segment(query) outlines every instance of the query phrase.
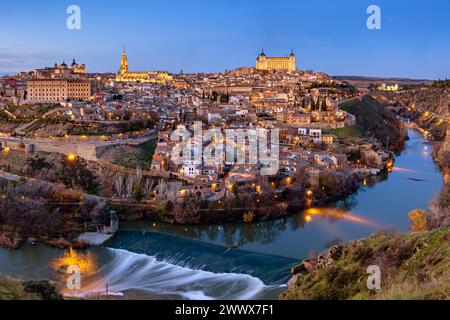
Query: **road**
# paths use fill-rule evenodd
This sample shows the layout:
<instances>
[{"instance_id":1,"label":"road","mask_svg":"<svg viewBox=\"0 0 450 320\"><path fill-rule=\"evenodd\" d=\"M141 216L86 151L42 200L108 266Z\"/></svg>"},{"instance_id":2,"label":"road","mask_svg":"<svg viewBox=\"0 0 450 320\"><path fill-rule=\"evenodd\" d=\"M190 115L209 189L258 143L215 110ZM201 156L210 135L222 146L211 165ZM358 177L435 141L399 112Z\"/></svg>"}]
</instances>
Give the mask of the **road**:
<instances>
[{"instance_id":1,"label":"road","mask_svg":"<svg viewBox=\"0 0 450 320\"><path fill-rule=\"evenodd\" d=\"M149 141L157 138L157 133L152 133L151 135L143 137L126 139L121 140L109 141L88 141L90 140L84 141L73 142L65 141L53 141L38 139L28 139L13 137L4 137L0 138L0 142L24 143L25 144L37 144L60 145L85 145L106 146L121 145L119 144L130 145L138 145Z\"/></svg>"}]
</instances>

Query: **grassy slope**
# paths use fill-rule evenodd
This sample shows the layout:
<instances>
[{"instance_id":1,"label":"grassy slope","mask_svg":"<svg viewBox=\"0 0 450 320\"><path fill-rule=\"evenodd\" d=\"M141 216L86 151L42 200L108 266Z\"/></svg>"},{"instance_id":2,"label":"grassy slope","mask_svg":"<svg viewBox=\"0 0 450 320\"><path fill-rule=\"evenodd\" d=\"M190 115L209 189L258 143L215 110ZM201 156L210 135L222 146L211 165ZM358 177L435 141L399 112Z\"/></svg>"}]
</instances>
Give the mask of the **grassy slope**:
<instances>
[{"instance_id":1,"label":"grassy slope","mask_svg":"<svg viewBox=\"0 0 450 320\"><path fill-rule=\"evenodd\" d=\"M62 300L63 298L54 285L48 281L23 281L10 278L6 276L0 275L0 301L3 300Z\"/></svg>"},{"instance_id":2,"label":"grassy slope","mask_svg":"<svg viewBox=\"0 0 450 320\"><path fill-rule=\"evenodd\" d=\"M282 297L282 299L295 300L313 299L332 300L365 299L385 299L389 300L404 299L450 299L450 229L442 229L434 232L400 235L393 235L379 234L366 239L350 243L343 246L341 255L336 257L333 263L325 267L299 276L296 281ZM369 291L366 285L367 277L366 270L369 265L378 265L382 272L382 289L378 291Z\"/></svg>"},{"instance_id":3,"label":"grassy slope","mask_svg":"<svg viewBox=\"0 0 450 320\"><path fill-rule=\"evenodd\" d=\"M335 135L340 139L355 137L362 137L362 128L358 126L347 126L343 128L331 129L325 131L328 133L330 133Z\"/></svg>"},{"instance_id":4,"label":"grassy slope","mask_svg":"<svg viewBox=\"0 0 450 320\"><path fill-rule=\"evenodd\" d=\"M37 294L30 294L25 291L21 281L17 280L4 276L0 276L0 300L40 300Z\"/></svg>"},{"instance_id":5,"label":"grassy slope","mask_svg":"<svg viewBox=\"0 0 450 320\"><path fill-rule=\"evenodd\" d=\"M156 139L138 146L123 146L121 145L113 148L106 152L102 158L108 160L117 165L125 167L134 169L139 167L145 170L149 170L152 160L156 145Z\"/></svg>"}]
</instances>

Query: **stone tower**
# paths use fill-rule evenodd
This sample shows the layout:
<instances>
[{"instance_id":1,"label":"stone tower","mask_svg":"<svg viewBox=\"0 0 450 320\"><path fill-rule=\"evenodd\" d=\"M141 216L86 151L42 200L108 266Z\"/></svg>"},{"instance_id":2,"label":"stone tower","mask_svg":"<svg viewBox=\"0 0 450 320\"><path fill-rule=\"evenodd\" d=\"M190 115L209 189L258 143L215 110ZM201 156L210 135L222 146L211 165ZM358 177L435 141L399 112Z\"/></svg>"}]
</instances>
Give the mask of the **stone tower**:
<instances>
[{"instance_id":1,"label":"stone tower","mask_svg":"<svg viewBox=\"0 0 450 320\"><path fill-rule=\"evenodd\" d=\"M125 49L124 49L121 60L120 69L119 73L122 75L127 74L128 72L128 64L127 57Z\"/></svg>"}]
</instances>

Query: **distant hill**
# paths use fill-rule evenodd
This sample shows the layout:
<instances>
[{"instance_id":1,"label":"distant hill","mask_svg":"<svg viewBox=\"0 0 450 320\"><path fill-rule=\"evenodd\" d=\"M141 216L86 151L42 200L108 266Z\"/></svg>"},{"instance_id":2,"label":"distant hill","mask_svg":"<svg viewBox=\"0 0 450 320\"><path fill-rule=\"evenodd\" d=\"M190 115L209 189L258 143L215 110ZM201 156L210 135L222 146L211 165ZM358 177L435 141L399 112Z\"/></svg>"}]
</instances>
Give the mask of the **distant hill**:
<instances>
[{"instance_id":1,"label":"distant hill","mask_svg":"<svg viewBox=\"0 0 450 320\"><path fill-rule=\"evenodd\" d=\"M386 77L376 77L354 76L334 76L333 78L338 80L347 81L360 81L375 82L379 83L380 82L389 83L393 82L401 84L416 84L425 83L429 84L433 83L434 80L426 79L413 79L409 78L393 77L392 78Z\"/></svg>"},{"instance_id":2,"label":"distant hill","mask_svg":"<svg viewBox=\"0 0 450 320\"><path fill-rule=\"evenodd\" d=\"M337 80L344 81L348 82L359 90L363 92L368 92L371 85L379 85L383 83L390 85L397 84L401 87L407 85L418 85L422 84L429 85L433 84L434 80L424 79L420 79L398 78L394 77L394 78L375 77L353 76L334 76L333 78Z\"/></svg>"}]
</instances>

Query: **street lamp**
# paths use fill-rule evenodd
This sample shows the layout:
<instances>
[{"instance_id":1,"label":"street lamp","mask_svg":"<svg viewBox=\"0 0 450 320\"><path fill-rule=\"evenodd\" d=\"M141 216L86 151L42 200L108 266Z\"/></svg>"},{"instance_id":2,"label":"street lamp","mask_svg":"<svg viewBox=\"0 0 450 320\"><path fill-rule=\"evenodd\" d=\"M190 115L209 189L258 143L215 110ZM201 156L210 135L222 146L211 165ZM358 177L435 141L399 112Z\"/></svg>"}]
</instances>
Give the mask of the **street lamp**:
<instances>
[{"instance_id":1,"label":"street lamp","mask_svg":"<svg viewBox=\"0 0 450 320\"><path fill-rule=\"evenodd\" d=\"M76 161L77 157L75 154L70 154L67 156L67 160L70 162L72 162Z\"/></svg>"}]
</instances>

